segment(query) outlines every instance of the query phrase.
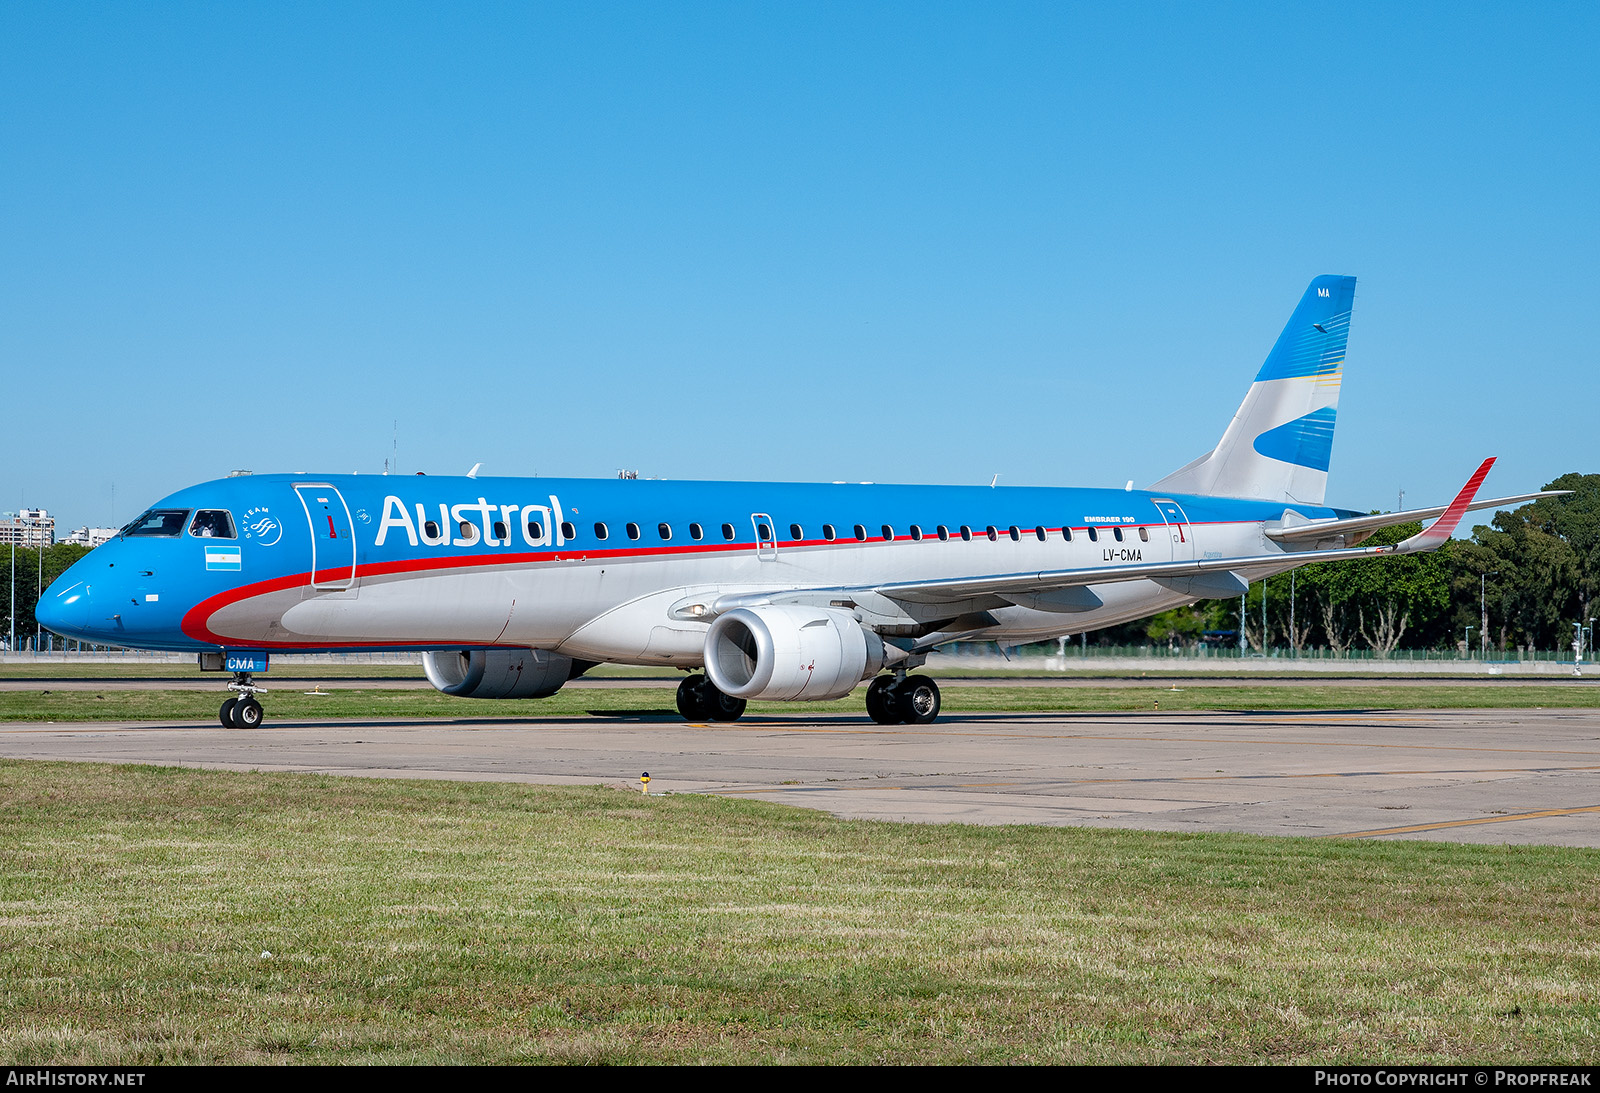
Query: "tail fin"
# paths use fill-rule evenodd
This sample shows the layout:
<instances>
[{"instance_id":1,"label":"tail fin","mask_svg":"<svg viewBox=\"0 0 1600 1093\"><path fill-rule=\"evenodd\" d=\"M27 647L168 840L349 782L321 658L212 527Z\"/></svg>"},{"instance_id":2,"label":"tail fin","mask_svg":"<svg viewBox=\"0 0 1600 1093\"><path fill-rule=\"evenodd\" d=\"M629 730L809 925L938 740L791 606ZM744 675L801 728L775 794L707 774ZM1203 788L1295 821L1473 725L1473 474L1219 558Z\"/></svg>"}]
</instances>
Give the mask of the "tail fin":
<instances>
[{"instance_id":1,"label":"tail fin","mask_svg":"<svg viewBox=\"0 0 1600 1093\"><path fill-rule=\"evenodd\" d=\"M1318 505L1323 503L1356 278L1328 275L1313 280L1267 358L1245 398L1215 449L1150 486L1152 491L1278 500Z\"/></svg>"}]
</instances>

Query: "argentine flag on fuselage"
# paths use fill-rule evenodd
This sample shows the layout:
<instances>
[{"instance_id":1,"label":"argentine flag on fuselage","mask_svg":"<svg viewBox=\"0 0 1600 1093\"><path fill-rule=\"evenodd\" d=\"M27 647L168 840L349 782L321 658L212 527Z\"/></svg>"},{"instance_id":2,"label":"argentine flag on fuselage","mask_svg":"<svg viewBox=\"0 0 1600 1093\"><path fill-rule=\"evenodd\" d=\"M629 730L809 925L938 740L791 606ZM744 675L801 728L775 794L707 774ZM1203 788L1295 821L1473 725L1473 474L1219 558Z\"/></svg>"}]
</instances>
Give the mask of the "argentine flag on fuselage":
<instances>
[{"instance_id":1,"label":"argentine flag on fuselage","mask_svg":"<svg viewBox=\"0 0 1600 1093\"><path fill-rule=\"evenodd\" d=\"M1224 435L1212 451L1152 485L1153 491L1274 500L1323 505L1356 278L1327 275L1313 280L1272 349Z\"/></svg>"}]
</instances>

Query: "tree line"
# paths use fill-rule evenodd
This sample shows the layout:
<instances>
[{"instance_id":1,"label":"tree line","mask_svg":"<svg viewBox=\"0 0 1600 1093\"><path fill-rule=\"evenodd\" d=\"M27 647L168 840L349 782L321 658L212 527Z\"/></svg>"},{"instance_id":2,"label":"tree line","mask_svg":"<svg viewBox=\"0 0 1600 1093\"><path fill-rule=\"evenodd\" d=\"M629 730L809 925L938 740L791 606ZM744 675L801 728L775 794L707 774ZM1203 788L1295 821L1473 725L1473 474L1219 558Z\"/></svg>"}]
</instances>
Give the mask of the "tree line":
<instances>
[{"instance_id":1,"label":"tree line","mask_svg":"<svg viewBox=\"0 0 1600 1093\"><path fill-rule=\"evenodd\" d=\"M88 552L90 548L76 544L59 543L44 549L15 547L14 565L15 575L15 631L18 649L28 647L37 630L34 612L41 587L47 591L52 581ZM0 644L4 643L12 632L13 548L8 544L0 547Z\"/></svg>"}]
</instances>

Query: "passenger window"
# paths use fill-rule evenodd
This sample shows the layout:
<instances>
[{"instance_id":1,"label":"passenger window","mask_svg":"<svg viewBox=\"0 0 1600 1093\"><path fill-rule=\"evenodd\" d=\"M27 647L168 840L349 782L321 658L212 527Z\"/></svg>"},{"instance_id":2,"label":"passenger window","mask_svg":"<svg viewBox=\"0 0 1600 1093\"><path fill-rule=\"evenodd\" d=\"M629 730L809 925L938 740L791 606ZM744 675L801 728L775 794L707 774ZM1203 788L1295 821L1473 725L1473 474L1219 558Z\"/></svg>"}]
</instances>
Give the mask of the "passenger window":
<instances>
[{"instance_id":1,"label":"passenger window","mask_svg":"<svg viewBox=\"0 0 1600 1093\"><path fill-rule=\"evenodd\" d=\"M538 543L543 539L544 529L541 521L533 520L526 523L526 536L530 543ZM600 534L600 529L604 528L603 524L597 526L597 533L601 539L605 538L605 534Z\"/></svg>"},{"instance_id":2,"label":"passenger window","mask_svg":"<svg viewBox=\"0 0 1600 1093\"><path fill-rule=\"evenodd\" d=\"M802 541L804 537L802 526L798 524L790 524L790 530L791 538L796 541Z\"/></svg>"},{"instance_id":3,"label":"passenger window","mask_svg":"<svg viewBox=\"0 0 1600 1093\"><path fill-rule=\"evenodd\" d=\"M1113 528L1113 533L1115 540L1119 542L1123 541L1123 529L1120 527Z\"/></svg>"},{"instance_id":4,"label":"passenger window","mask_svg":"<svg viewBox=\"0 0 1600 1093\"><path fill-rule=\"evenodd\" d=\"M1014 525L1011 525L1008 530L1009 537L1014 541L1020 541L1020 531L1018 527Z\"/></svg>"},{"instance_id":5,"label":"passenger window","mask_svg":"<svg viewBox=\"0 0 1600 1093\"><path fill-rule=\"evenodd\" d=\"M726 541L733 541L736 536L736 531L733 525L729 523L724 523L721 527L722 535Z\"/></svg>"},{"instance_id":6,"label":"passenger window","mask_svg":"<svg viewBox=\"0 0 1600 1093\"><path fill-rule=\"evenodd\" d=\"M196 537L230 539L237 538L231 514L225 510L198 510L190 526L190 534Z\"/></svg>"},{"instance_id":7,"label":"passenger window","mask_svg":"<svg viewBox=\"0 0 1600 1093\"><path fill-rule=\"evenodd\" d=\"M893 541L895 537L893 529L890 525L882 525L881 529L883 541Z\"/></svg>"},{"instance_id":8,"label":"passenger window","mask_svg":"<svg viewBox=\"0 0 1600 1093\"><path fill-rule=\"evenodd\" d=\"M439 529L437 522L429 520L424 523L423 528L424 536L428 539L433 540L437 542L440 538Z\"/></svg>"},{"instance_id":9,"label":"passenger window","mask_svg":"<svg viewBox=\"0 0 1600 1093\"><path fill-rule=\"evenodd\" d=\"M507 541L509 538L507 525L502 521L496 521L493 525L495 538L503 542Z\"/></svg>"},{"instance_id":10,"label":"passenger window","mask_svg":"<svg viewBox=\"0 0 1600 1093\"><path fill-rule=\"evenodd\" d=\"M836 537L834 525L826 523L823 526L823 535L825 540L830 542L835 541Z\"/></svg>"},{"instance_id":11,"label":"passenger window","mask_svg":"<svg viewBox=\"0 0 1600 1093\"><path fill-rule=\"evenodd\" d=\"M998 537L998 533L995 526L990 525L986 527L986 536L991 541L997 541Z\"/></svg>"},{"instance_id":12,"label":"passenger window","mask_svg":"<svg viewBox=\"0 0 1600 1093\"><path fill-rule=\"evenodd\" d=\"M471 545L477 543L479 536L479 530L476 525L468 521L460 521L458 527L460 538L465 541L466 545Z\"/></svg>"},{"instance_id":13,"label":"passenger window","mask_svg":"<svg viewBox=\"0 0 1600 1093\"><path fill-rule=\"evenodd\" d=\"M698 523L691 523L689 527L691 538L696 541L702 540L704 535L702 526Z\"/></svg>"},{"instance_id":14,"label":"passenger window","mask_svg":"<svg viewBox=\"0 0 1600 1093\"><path fill-rule=\"evenodd\" d=\"M773 535L769 526L764 523L758 523L756 527L758 541L763 542L771 542L773 539Z\"/></svg>"},{"instance_id":15,"label":"passenger window","mask_svg":"<svg viewBox=\"0 0 1600 1093\"><path fill-rule=\"evenodd\" d=\"M1073 538L1072 529L1068 526L1064 526L1061 528L1063 540L1067 542L1071 542Z\"/></svg>"},{"instance_id":16,"label":"passenger window","mask_svg":"<svg viewBox=\"0 0 1600 1093\"><path fill-rule=\"evenodd\" d=\"M913 524L910 528L910 535L913 541L921 541L923 537L920 526Z\"/></svg>"},{"instance_id":17,"label":"passenger window","mask_svg":"<svg viewBox=\"0 0 1600 1093\"><path fill-rule=\"evenodd\" d=\"M631 540L638 540L640 536L639 524L632 522L628 522L625 526L627 536Z\"/></svg>"},{"instance_id":18,"label":"passenger window","mask_svg":"<svg viewBox=\"0 0 1600 1093\"><path fill-rule=\"evenodd\" d=\"M658 534L662 541L670 541L672 534L670 524L663 522L658 524Z\"/></svg>"},{"instance_id":19,"label":"passenger window","mask_svg":"<svg viewBox=\"0 0 1600 1093\"><path fill-rule=\"evenodd\" d=\"M948 541L950 536L948 529L945 525L938 525L936 531L940 541Z\"/></svg>"},{"instance_id":20,"label":"passenger window","mask_svg":"<svg viewBox=\"0 0 1600 1093\"><path fill-rule=\"evenodd\" d=\"M863 525L858 524L853 526L854 535L857 541L864 542L867 540L867 531Z\"/></svg>"},{"instance_id":21,"label":"passenger window","mask_svg":"<svg viewBox=\"0 0 1600 1093\"><path fill-rule=\"evenodd\" d=\"M596 522L593 527L595 536L597 540L604 541L608 539L608 528L606 524L602 522Z\"/></svg>"},{"instance_id":22,"label":"passenger window","mask_svg":"<svg viewBox=\"0 0 1600 1093\"><path fill-rule=\"evenodd\" d=\"M965 541L970 541L972 537L971 527L963 524L960 528L960 532L961 538Z\"/></svg>"},{"instance_id":23,"label":"passenger window","mask_svg":"<svg viewBox=\"0 0 1600 1093\"><path fill-rule=\"evenodd\" d=\"M1138 530L1141 542L1148 542L1149 540L1148 531L1146 527L1141 526Z\"/></svg>"},{"instance_id":24,"label":"passenger window","mask_svg":"<svg viewBox=\"0 0 1600 1093\"><path fill-rule=\"evenodd\" d=\"M1086 529L1088 537L1091 542L1098 542L1097 528L1091 526Z\"/></svg>"},{"instance_id":25,"label":"passenger window","mask_svg":"<svg viewBox=\"0 0 1600 1093\"><path fill-rule=\"evenodd\" d=\"M574 525L570 522L564 522L560 525L563 537L568 540L573 540L576 536L576 530Z\"/></svg>"}]
</instances>

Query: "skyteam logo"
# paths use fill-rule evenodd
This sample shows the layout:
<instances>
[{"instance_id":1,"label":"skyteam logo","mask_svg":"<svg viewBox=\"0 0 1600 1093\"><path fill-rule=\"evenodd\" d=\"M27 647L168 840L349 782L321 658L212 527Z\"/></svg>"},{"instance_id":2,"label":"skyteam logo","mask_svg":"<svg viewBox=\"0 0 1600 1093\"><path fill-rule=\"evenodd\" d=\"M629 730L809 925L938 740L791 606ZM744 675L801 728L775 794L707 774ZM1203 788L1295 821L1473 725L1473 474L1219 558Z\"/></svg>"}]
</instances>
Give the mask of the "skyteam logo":
<instances>
[{"instance_id":1,"label":"skyteam logo","mask_svg":"<svg viewBox=\"0 0 1600 1093\"><path fill-rule=\"evenodd\" d=\"M232 571L236 572L242 570L242 560L241 549L237 546L216 546L206 545L205 550L206 570L211 571Z\"/></svg>"},{"instance_id":2,"label":"skyteam logo","mask_svg":"<svg viewBox=\"0 0 1600 1093\"><path fill-rule=\"evenodd\" d=\"M283 533L283 526L276 518L271 516L267 505L249 509L244 516L244 538L263 546L273 546L280 540Z\"/></svg>"}]
</instances>

